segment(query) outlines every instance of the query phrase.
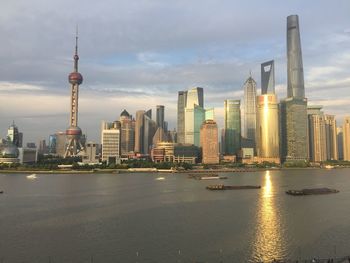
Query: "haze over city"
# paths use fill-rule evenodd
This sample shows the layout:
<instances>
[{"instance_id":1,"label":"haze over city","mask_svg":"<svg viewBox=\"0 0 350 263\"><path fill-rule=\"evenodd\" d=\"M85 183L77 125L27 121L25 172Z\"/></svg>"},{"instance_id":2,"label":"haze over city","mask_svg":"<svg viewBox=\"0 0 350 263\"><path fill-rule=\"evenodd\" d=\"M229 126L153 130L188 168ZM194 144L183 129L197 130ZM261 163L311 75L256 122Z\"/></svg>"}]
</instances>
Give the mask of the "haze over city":
<instances>
[{"instance_id":1,"label":"haze over city","mask_svg":"<svg viewBox=\"0 0 350 263\"><path fill-rule=\"evenodd\" d=\"M165 105L165 113L170 129L176 127L176 113L177 91L199 86L204 88L206 107L214 107L219 126L223 124L223 100L228 99L241 99L243 95L242 86L251 71L260 92L260 63L271 59L275 59L276 81L276 91L279 99L286 97L286 54L285 17L291 14L299 14L305 78L305 92L310 104L322 104L325 112L336 115L340 124L344 116L350 112L349 95L350 78L348 72L350 64L350 20L348 14L350 7L349 1L317 1L207 1L139 1L135 3L124 1L81 1L73 3L65 0L46 3L39 1L3 1L0 17L0 32L2 39L0 54L0 128L3 137L13 119L25 135L24 141L36 141L68 126L70 86L66 77L72 70L72 58L74 51L75 27L79 24L79 66L85 80L80 89L79 108L79 125L91 140L99 141L100 126L101 120L115 120L124 108L133 115L136 110L154 108L158 104Z\"/></svg>"}]
</instances>

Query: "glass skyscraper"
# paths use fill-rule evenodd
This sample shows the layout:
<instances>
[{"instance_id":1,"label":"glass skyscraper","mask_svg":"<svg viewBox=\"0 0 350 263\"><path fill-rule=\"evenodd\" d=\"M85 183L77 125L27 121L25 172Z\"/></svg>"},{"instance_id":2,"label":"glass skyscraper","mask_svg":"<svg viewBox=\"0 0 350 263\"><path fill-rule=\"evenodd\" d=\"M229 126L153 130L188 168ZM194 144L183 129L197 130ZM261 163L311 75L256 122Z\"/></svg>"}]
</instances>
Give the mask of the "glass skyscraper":
<instances>
[{"instance_id":1,"label":"glass skyscraper","mask_svg":"<svg viewBox=\"0 0 350 263\"><path fill-rule=\"evenodd\" d=\"M274 60L270 60L272 61L268 61L261 64L261 94L275 94L275 75L274 64Z\"/></svg>"},{"instance_id":2,"label":"glass skyscraper","mask_svg":"<svg viewBox=\"0 0 350 263\"><path fill-rule=\"evenodd\" d=\"M187 99L187 91L179 91L178 94L177 116L177 142L180 143L185 143L185 110Z\"/></svg>"},{"instance_id":3,"label":"glass skyscraper","mask_svg":"<svg viewBox=\"0 0 350 263\"><path fill-rule=\"evenodd\" d=\"M164 124L164 108L166 108L162 105L157 105L156 108L156 121L157 127L159 127L165 129Z\"/></svg>"},{"instance_id":4,"label":"glass skyscraper","mask_svg":"<svg viewBox=\"0 0 350 263\"><path fill-rule=\"evenodd\" d=\"M256 83L254 79L250 76L246 81L244 84L244 136L252 141L255 146L256 128Z\"/></svg>"},{"instance_id":5,"label":"glass skyscraper","mask_svg":"<svg viewBox=\"0 0 350 263\"><path fill-rule=\"evenodd\" d=\"M184 143L193 144L199 147L200 145L200 128L202 124L205 120L205 114L203 92L203 88L196 87L187 91L186 98L186 106L184 110L185 114L184 123L185 123L184 132L185 134Z\"/></svg>"},{"instance_id":6,"label":"glass skyscraper","mask_svg":"<svg viewBox=\"0 0 350 263\"><path fill-rule=\"evenodd\" d=\"M225 141L224 150L226 155L232 155L237 154L238 150L240 150L241 146L241 117L240 104L240 100L225 100L224 105L224 121L225 137Z\"/></svg>"},{"instance_id":7,"label":"glass skyscraper","mask_svg":"<svg viewBox=\"0 0 350 263\"><path fill-rule=\"evenodd\" d=\"M308 131L307 104L307 100L305 97L304 82L302 58L298 16L296 15L287 16L287 76L288 80L287 91L287 98L281 102L280 108L281 110L281 152L283 161L303 161L308 160Z\"/></svg>"}]
</instances>

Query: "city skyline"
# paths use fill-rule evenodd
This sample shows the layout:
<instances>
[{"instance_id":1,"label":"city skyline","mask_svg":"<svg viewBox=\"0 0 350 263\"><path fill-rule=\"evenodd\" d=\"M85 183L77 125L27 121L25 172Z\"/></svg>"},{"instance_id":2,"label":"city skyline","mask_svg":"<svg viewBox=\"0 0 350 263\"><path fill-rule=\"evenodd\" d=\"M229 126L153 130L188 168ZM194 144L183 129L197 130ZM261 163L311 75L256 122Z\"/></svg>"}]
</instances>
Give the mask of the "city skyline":
<instances>
[{"instance_id":1,"label":"city skyline","mask_svg":"<svg viewBox=\"0 0 350 263\"><path fill-rule=\"evenodd\" d=\"M167 33L163 42L157 43L141 36L135 37L135 31L139 30L143 21L149 25L147 12L155 13L153 22L171 7L185 11L183 15L175 13L169 21L178 21L181 16L187 19L190 10L195 4L180 3L167 6L163 4L147 5L147 1L140 2L140 8L121 3L114 5L110 2L111 10L115 8L140 12L141 16L134 20L126 14L120 17L118 22L129 27L129 32L118 25L107 42L105 33L96 31L96 39L91 42L91 33L97 29L90 24L113 23L117 19L113 17L103 21L87 19L89 13L74 17L70 10L65 16L61 14L63 5L38 6L35 2L30 7L15 1L4 5L4 12L0 17L3 21L0 32L5 36L3 46L0 79L1 130L3 138L12 119L25 134L24 141L37 141L59 131L64 131L67 122L69 105L69 88L66 83L66 76L71 69L72 41L75 32L71 32L76 22L80 24L80 51L82 58L80 62L80 70L85 77L84 85L80 91L80 126L87 135L89 140L99 141L99 126L102 119L117 119L124 108L134 115L136 111L150 108L155 109L156 105L165 105L167 110L165 118L169 123L170 131L176 126L176 110L177 92L195 86L204 87L206 105L214 108L219 127L223 127L223 100L228 99L242 99L243 93L242 86L251 68L253 77L258 83L258 91L261 87L260 78L260 64L264 61L275 59L276 91L279 98L286 97L287 76L286 72L285 17L291 14L298 14L300 20L306 95L310 105L322 104L325 113L337 116L338 126L342 124L343 117L349 113L349 96L346 88L350 88L350 80L345 74L349 64L350 52L349 46L350 38L349 24L345 14L349 4L341 0L336 8L330 1L318 1L318 10L328 10L321 15L317 13L309 15L313 5L288 2L282 6L278 5L267 14L262 16L260 25L223 10L235 4L223 3L214 8L222 14L222 21L209 11L212 6L210 1L205 1L202 7L198 7L201 15L194 21L194 25L179 33L172 39ZM41 13L54 13L47 21L53 22L46 25L37 25L28 15L18 11L25 7L34 14ZM171 23L166 22L163 28L156 27L150 34L159 35L171 29ZM189 35L197 30L205 14L209 19L208 26L193 36ZM97 4L86 2L90 13ZM245 4L241 3L237 9L241 11L246 10ZM37 33L42 32L41 27L46 27L47 35ZM97 18L99 8L91 16ZM16 17L19 21L15 24L10 20ZM136 44L140 39L145 41L141 45ZM64 21L63 26L57 27L60 21ZM195 36L201 42L193 41ZM175 40L177 47L169 40ZM18 33L7 35L9 31ZM333 19L324 19L324 15ZM260 27L264 27L263 36ZM219 30L215 31L217 25Z\"/></svg>"}]
</instances>

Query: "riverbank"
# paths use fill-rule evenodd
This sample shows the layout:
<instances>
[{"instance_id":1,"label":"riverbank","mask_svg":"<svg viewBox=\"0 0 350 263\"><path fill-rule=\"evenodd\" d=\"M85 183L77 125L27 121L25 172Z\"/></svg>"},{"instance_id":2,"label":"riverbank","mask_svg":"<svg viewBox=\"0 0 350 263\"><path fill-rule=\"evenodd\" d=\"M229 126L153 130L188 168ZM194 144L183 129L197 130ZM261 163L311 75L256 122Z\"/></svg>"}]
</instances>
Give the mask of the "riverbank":
<instances>
[{"instance_id":1,"label":"riverbank","mask_svg":"<svg viewBox=\"0 0 350 263\"><path fill-rule=\"evenodd\" d=\"M216 169L209 169L187 170L177 170L155 169L148 169L150 170L142 169L103 169L81 170L0 170L0 174L100 174L109 173L113 174L128 173L168 173L191 174L214 174L221 173L252 172L256 172L270 170L270 171L277 170L313 170L317 169L324 170L331 170L331 169L316 167L284 167L282 168L238 168ZM337 167L333 169L350 168L348 167Z\"/></svg>"}]
</instances>

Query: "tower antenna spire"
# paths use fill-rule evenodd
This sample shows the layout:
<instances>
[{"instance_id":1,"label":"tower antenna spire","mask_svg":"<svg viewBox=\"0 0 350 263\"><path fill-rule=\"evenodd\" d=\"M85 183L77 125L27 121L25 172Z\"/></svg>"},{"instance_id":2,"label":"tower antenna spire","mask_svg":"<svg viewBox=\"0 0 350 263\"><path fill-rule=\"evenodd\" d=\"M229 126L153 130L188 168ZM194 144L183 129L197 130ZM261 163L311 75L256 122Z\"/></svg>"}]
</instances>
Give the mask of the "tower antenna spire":
<instances>
[{"instance_id":1,"label":"tower antenna spire","mask_svg":"<svg viewBox=\"0 0 350 263\"><path fill-rule=\"evenodd\" d=\"M74 71L77 72L78 72L78 62L79 58L78 53L78 25L76 25L76 32L75 43L76 41L75 46L74 62Z\"/></svg>"}]
</instances>

